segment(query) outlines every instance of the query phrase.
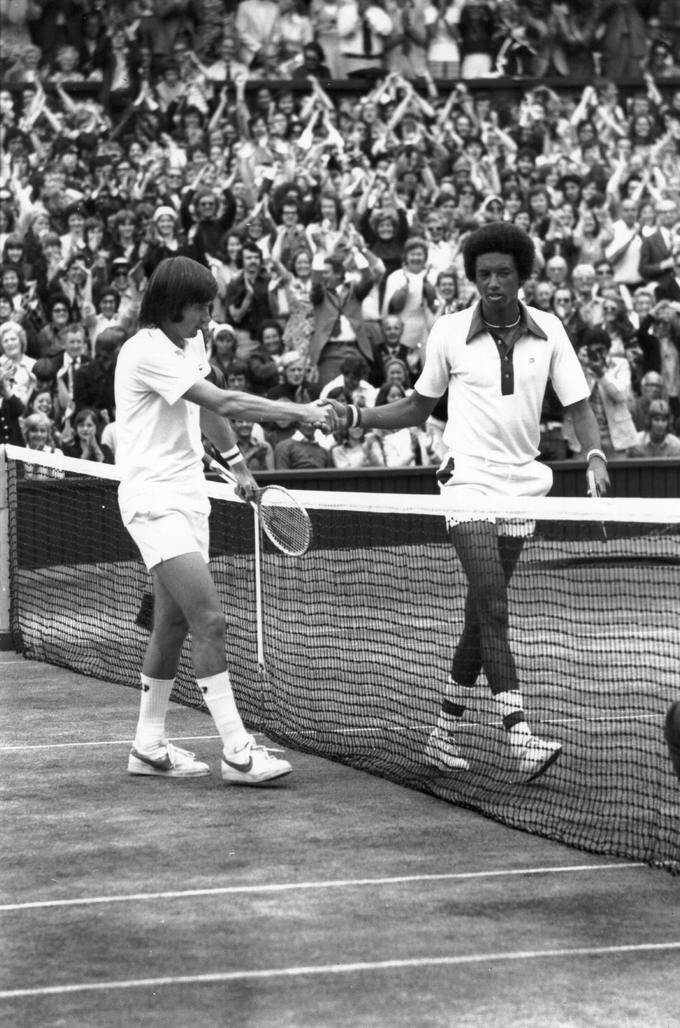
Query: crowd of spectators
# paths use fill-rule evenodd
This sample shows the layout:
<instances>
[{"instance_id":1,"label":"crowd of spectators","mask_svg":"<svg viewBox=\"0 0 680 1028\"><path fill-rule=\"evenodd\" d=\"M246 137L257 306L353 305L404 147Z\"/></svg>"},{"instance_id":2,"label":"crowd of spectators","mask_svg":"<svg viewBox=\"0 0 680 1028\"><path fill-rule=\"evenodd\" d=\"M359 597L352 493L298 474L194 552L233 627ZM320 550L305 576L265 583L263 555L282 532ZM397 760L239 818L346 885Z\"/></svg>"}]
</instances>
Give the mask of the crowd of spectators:
<instances>
[{"instance_id":1,"label":"crowd of spectators","mask_svg":"<svg viewBox=\"0 0 680 1028\"><path fill-rule=\"evenodd\" d=\"M607 456L680 456L680 19L677 3L438 0L240 0L142 0L105 6L100 0L0 0L0 440L104 462L115 461L115 403L112 385L117 351L135 329L145 282L163 258L183 253L210 267L218 287L207 344L216 383L300 402L326 394L368 405L392 402L414 386L429 329L438 317L476 302L475 288L464 276L460 249L467 233L488 221L509 220L525 229L536 243L536 265L521 294L525 302L557 314L583 361ZM295 426L235 424L241 446L253 469L396 467L439 463L446 407L442 404L421 429L323 439ZM543 405L541 453L547 461L578 456L578 444L550 390Z\"/></svg>"}]
</instances>

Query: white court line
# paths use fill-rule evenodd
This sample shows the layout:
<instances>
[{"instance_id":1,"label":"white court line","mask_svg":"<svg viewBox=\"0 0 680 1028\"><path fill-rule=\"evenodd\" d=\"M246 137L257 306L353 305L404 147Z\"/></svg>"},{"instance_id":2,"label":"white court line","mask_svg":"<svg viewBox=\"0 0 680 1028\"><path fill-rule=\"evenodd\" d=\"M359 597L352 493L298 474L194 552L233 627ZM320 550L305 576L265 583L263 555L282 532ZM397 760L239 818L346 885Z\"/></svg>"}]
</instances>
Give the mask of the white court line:
<instances>
[{"instance_id":1,"label":"white court line","mask_svg":"<svg viewBox=\"0 0 680 1028\"><path fill-rule=\"evenodd\" d=\"M254 970L242 970L167 977L70 984L0 991L0 999L70 994L84 992L154 988L167 986L222 983L240 981L361 973L372 971L385 971L459 966L464 965L559 958L559 959L637 953L662 952L680 949L680 941L610 946L519 951L504 953L483 953L455 956L360 962L344 964L310 965Z\"/></svg>"},{"instance_id":2,"label":"white court line","mask_svg":"<svg viewBox=\"0 0 680 1028\"><path fill-rule=\"evenodd\" d=\"M574 873L648 867L642 862L621 863L491 870L485 871L352 879L310 881L295 883L276 883L171 891L88 897L47 901L34 901L0 905L0 912L96 905L171 899L183 899L207 896L277 893L310 890L388 886L401 884L488 879L510 877Z\"/></svg>"},{"instance_id":3,"label":"white court line","mask_svg":"<svg viewBox=\"0 0 680 1028\"><path fill-rule=\"evenodd\" d=\"M125 739L113 740L98 740L87 742L50 743L40 744L27 744L16 746L0 746L0 752L16 752L53 749L71 749L110 746L130 746L133 740L129 737ZM207 735L172 736L172 742L214 740L220 738L218 734ZM263 733L254 733L258 735Z\"/></svg>"},{"instance_id":4,"label":"white court line","mask_svg":"<svg viewBox=\"0 0 680 1028\"><path fill-rule=\"evenodd\" d=\"M379 733L406 733L414 731L429 731L433 726L429 723L398 726L377 725L364 728L340 727L336 729L325 727L322 732L310 731L302 734L303 738L315 739L320 734L328 734L350 736L375 735ZM546 719L539 721L541 725L603 724L624 723L628 724L647 721L660 723L664 714L623 714L621 715L601 715L593 717L578 717L558 719ZM128 739L100 741L34 744L24 744L16 746L0 746L0 752L14 752L66 748L72 749L92 747L130 745L132 740ZM467 731L492 727L500 728L503 724L501 720L485 722L462 721L459 731L463 734ZM215 740L219 735L208 735L172 736L172 742ZM254 733L266 736L266 732L260 733Z\"/></svg>"}]
</instances>

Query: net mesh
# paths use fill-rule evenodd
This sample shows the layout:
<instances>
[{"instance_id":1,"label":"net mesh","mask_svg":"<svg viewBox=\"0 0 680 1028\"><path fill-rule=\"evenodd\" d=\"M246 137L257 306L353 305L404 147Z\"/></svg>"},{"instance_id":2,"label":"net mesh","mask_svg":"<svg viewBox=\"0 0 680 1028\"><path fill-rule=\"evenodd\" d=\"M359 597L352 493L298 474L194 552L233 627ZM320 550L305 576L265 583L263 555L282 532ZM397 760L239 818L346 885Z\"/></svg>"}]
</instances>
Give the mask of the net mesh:
<instances>
[{"instance_id":1,"label":"net mesh","mask_svg":"<svg viewBox=\"0 0 680 1028\"><path fill-rule=\"evenodd\" d=\"M443 505L437 497L298 492L313 520L313 547L301 558L286 557L266 542L261 559L266 673L257 667L252 510L236 501L227 485L212 486L211 567L226 611L228 660L239 706L247 724L290 746L336 760L479 811L506 824L597 853L622 856L680 872L680 784L674 776L663 736L663 717L680 690L680 506L676 501L542 500L508 503L503 515L520 533L533 524L509 587L509 637L529 722L536 735L562 743L562 758L536 782L517 784L515 760L482 672L456 735L471 769L457 774L435 770L423 753L436 721L456 642L462 631L467 581L447 534ZM11 581L11 626L17 648L29 657L136 688L151 615L150 579L119 519L114 468L100 476L76 474L83 462L60 461L67 477L36 482L22 474L27 452L7 447ZM201 708L186 642L173 699Z\"/></svg>"}]
</instances>

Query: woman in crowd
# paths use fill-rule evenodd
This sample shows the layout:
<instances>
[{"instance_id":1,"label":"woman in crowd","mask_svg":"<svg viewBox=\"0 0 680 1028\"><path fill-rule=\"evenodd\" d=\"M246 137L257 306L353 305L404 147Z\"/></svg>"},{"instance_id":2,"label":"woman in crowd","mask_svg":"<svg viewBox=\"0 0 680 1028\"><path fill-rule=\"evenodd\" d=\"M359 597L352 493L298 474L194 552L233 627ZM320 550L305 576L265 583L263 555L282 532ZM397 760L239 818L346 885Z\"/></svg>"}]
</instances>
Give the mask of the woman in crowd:
<instances>
[{"instance_id":1,"label":"woman in crowd","mask_svg":"<svg viewBox=\"0 0 680 1028\"><path fill-rule=\"evenodd\" d=\"M333 467L339 470L352 470L370 467L385 467L385 461L381 444L375 433L366 431L360 426L346 429L337 435L338 441L331 449L331 458Z\"/></svg>"},{"instance_id":2,"label":"woman in crowd","mask_svg":"<svg viewBox=\"0 0 680 1028\"><path fill-rule=\"evenodd\" d=\"M88 408L84 408L77 412L73 421L73 438L71 442L63 444L63 451L65 455L74 458L101 463L114 464L114 456L110 447L101 442L101 426L99 417L95 411Z\"/></svg>"},{"instance_id":3,"label":"woman in crowd","mask_svg":"<svg viewBox=\"0 0 680 1028\"><path fill-rule=\"evenodd\" d=\"M28 415L23 422L23 434L26 447L36 451L52 454L61 453L54 440L54 424L46 414L37 412ZM64 477L64 471L60 469L46 466L39 463L25 463L24 468L24 478L31 480L41 480L60 479Z\"/></svg>"},{"instance_id":4,"label":"woman in crowd","mask_svg":"<svg viewBox=\"0 0 680 1028\"><path fill-rule=\"evenodd\" d=\"M384 465L389 468L400 468L432 465L435 461L429 440L423 428L414 426L413 428L375 430L375 435L381 450ZM378 391L375 402L376 408L407 397L407 390L397 382L392 382L381 387Z\"/></svg>"},{"instance_id":5,"label":"woman in crowd","mask_svg":"<svg viewBox=\"0 0 680 1028\"><path fill-rule=\"evenodd\" d=\"M26 355L26 334L22 326L15 322L9 321L0 326L0 372L12 380L14 392L24 405L28 404L28 399L35 384L35 378L32 370L35 364L35 359Z\"/></svg>"},{"instance_id":6,"label":"woman in crowd","mask_svg":"<svg viewBox=\"0 0 680 1028\"><path fill-rule=\"evenodd\" d=\"M284 322L283 345L285 350L294 349L304 356L308 354L314 323L314 309L311 299L312 275L312 263L309 252L305 249L301 249L293 256L289 272L282 267L278 287L273 293L273 302L274 312L279 320Z\"/></svg>"}]
</instances>

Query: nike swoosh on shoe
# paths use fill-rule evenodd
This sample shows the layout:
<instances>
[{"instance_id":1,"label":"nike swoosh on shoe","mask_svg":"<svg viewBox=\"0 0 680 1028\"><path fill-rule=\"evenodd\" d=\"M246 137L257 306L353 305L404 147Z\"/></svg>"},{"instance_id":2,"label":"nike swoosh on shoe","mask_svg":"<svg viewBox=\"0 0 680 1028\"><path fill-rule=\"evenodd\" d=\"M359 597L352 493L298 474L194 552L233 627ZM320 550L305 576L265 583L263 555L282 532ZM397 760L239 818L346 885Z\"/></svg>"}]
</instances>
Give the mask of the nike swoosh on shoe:
<instances>
[{"instance_id":1,"label":"nike swoosh on shoe","mask_svg":"<svg viewBox=\"0 0 680 1028\"><path fill-rule=\"evenodd\" d=\"M235 770L244 773L248 773L252 770L253 764L253 760L252 755L249 755L248 762L245 764L240 764L230 761L223 753L222 758L223 762Z\"/></svg>"},{"instance_id":2,"label":"nike swoosh on shoe","mask_svg":"<svg viewBox=\"0 0 680 1028\"><path fill-rule=\"evenodd\" d=\"M133 748L132 751L132 755L137 759L150 766L165 771L173 770L174 765L168 753L166 752L163 758L154 759L147 756Z\"/></svg>"}]
</instances>

